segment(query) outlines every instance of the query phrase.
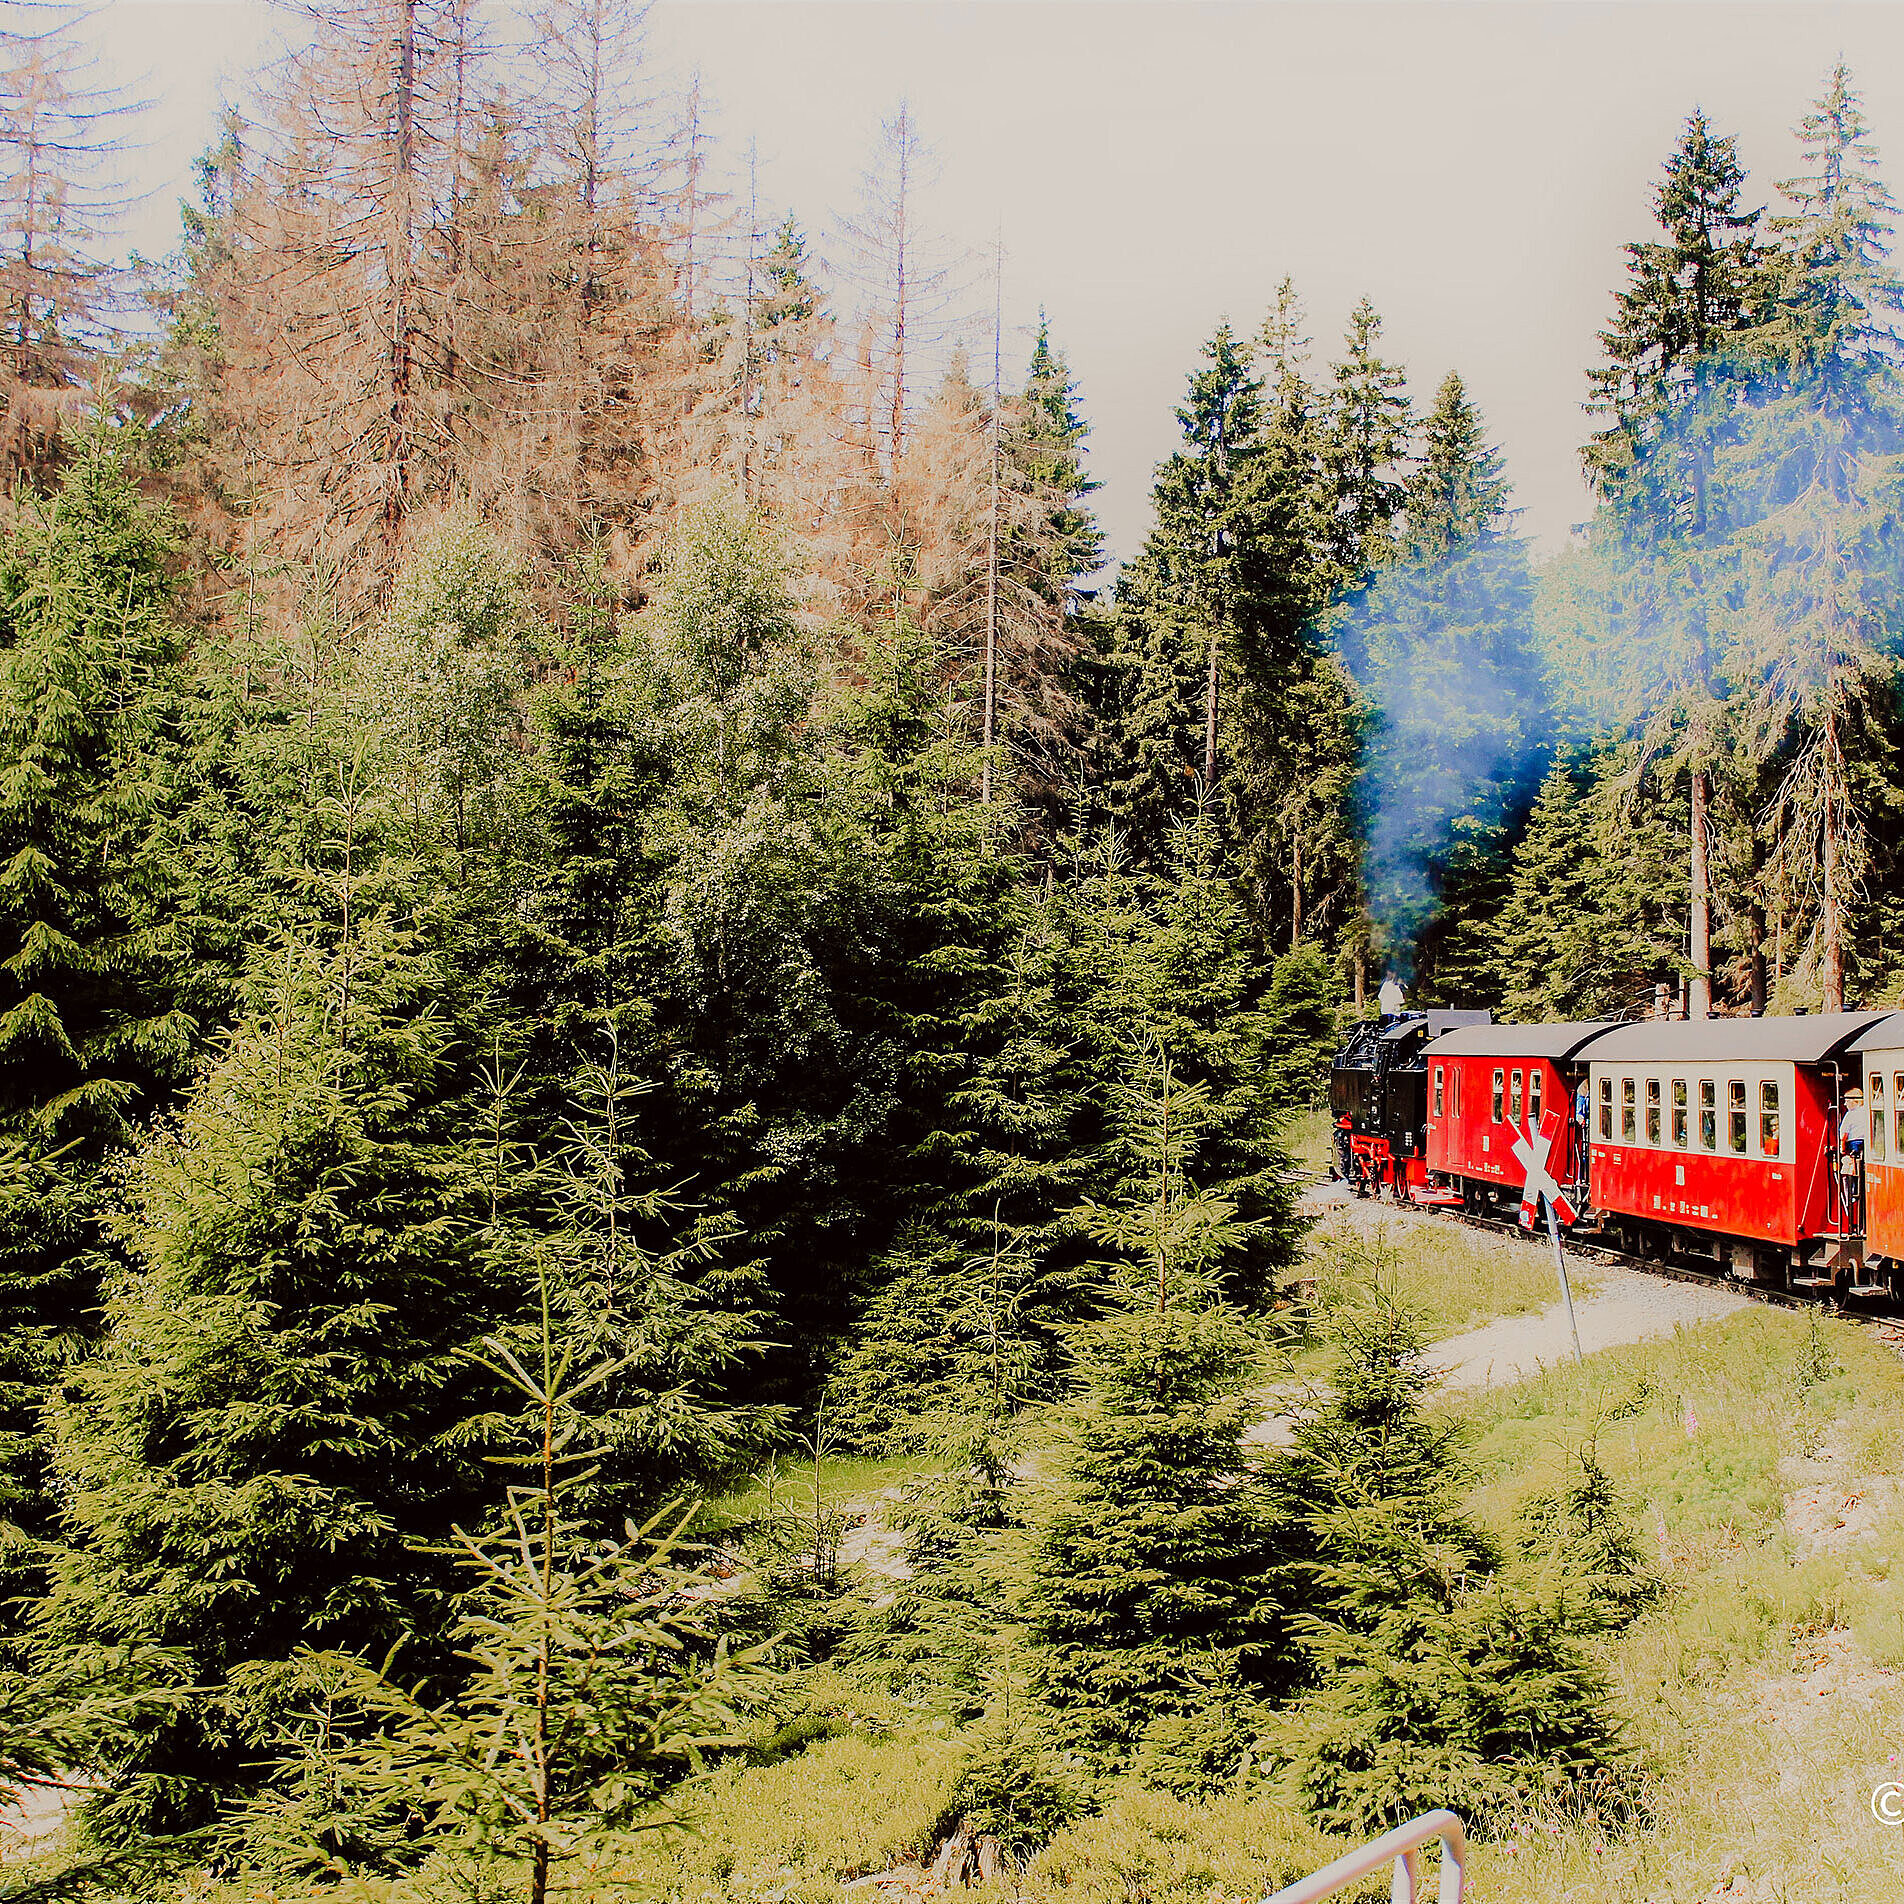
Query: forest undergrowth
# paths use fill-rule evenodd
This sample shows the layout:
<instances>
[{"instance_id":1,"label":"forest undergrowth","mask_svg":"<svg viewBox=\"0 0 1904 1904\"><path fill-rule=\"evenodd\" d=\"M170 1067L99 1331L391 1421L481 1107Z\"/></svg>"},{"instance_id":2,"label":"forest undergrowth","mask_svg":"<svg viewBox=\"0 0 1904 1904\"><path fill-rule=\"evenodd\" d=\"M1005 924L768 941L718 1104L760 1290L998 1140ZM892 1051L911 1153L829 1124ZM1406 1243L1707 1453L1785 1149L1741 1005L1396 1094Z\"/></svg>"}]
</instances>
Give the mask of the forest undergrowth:
<instances>
[{"instance_id":1,"label":"forest undergrowth","mask_svg":"<svg viewBox=\"0 0 1904 1904\"><path fill-rule=\"evenodd\" d=\"M1472 1897L1481 1904L1689 1904L1712 1898L1747 1904L1877 1904L1904 1882L1904 1843L1870 1814L1871 1789L1896 1774L1904 1728L1904 1516L1893 1477L1904 1463L1904 1368L1895 1345L1840 1319L1756 1309L1448 1406L1474 1433L1470 1511L1508 1543L1591 1449L1647 1587L1633 1620L1594 1644L1643 1781L1627 1816L1598 1815L1590 1804L1530 1804L1503 1814L1477 1847ZM681 1900L835 1900L846 1885L893 1896L926 1889L926 1863L959 1814L972 1744L960 1731L832 1664L812 1669L747 1763L726 1767L696 1791L694 1832L654 1847L640 1882ZM1243 1904L1336 1854L1347 1840L1321 1833L1266 1767L1217 1790L1186 1794L1130 1774L1111 1781L1030 1856L1012 1894L1082 1904ZM1810 1521L1792 1507L1825 1499Z\"/></svg>"}]
</instances>

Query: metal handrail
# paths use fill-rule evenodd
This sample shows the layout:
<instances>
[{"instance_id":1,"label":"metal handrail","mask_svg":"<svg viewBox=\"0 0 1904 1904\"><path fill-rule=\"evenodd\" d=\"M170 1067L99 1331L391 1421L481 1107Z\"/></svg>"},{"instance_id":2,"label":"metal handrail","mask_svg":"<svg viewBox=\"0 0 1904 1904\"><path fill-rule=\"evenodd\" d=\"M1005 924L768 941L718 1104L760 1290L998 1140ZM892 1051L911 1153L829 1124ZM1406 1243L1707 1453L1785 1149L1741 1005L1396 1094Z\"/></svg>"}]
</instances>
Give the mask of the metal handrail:
<instances>
[{"instance_id":1,"label":"metal handrail","mask_svg":"<svg viewBox=\"0 0 1904 1904\"><path fill-rule=\"evenodd\" d=\"M1462 1904L1468 1848L1462 1819L1448 1810L1438 1810L1410 1821L1266 1898L1263 1904L1315 1904L1394 1860L1391 1904L1426 1904L1417 1857L1419 1849L1439 1838L1442 1850L1436 1904Z\"/></svg>"}]
</instances>

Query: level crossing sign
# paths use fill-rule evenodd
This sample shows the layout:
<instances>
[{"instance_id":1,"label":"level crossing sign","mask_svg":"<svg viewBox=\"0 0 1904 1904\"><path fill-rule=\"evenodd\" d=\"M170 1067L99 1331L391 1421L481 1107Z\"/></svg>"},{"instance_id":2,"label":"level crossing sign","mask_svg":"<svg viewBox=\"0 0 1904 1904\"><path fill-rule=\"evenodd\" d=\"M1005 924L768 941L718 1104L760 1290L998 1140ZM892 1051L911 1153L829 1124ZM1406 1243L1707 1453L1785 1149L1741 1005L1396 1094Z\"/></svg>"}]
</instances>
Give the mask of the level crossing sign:
<instances>
[{"instance_id":1,"label":"level crossing sign","mask_svg":"<svg viewBox=\"0 0 1904 1904\"><path fill-rule=\"evenodd\" d=\"M1521 1226L1532 1231L1545 1204L1546 1222L1577 1363L1583 1359L1559 1225L1562 1220L1571 1225L1578 1216L1570 1197L1555 1178L1549 1161L1565 1127L1561 1111L1551 1108L1546 1111L1537 1132L1531 1128L1517 1133L1512 1148L1526 1175L1519 1217Z\"/></svg>"},{"instance_id":2,"label":"level crossing sign","mask_svg":"<svg viewBox=\"0 0 1904 1904\"><path fill-rule=\"evenodd\" d=\"M1518 1221L1523 1228L1533 1230L1538 1220L1543 1196L1561 1222L1571 1225L1578 1217L1570 1198L1552 1173L1549 1160L1562 1134L1565 1122L1557 1109L1547 1110L1538 1130L1516 1135L1512 1149L1526 1176Z\"/></svg>"}]
</instances>

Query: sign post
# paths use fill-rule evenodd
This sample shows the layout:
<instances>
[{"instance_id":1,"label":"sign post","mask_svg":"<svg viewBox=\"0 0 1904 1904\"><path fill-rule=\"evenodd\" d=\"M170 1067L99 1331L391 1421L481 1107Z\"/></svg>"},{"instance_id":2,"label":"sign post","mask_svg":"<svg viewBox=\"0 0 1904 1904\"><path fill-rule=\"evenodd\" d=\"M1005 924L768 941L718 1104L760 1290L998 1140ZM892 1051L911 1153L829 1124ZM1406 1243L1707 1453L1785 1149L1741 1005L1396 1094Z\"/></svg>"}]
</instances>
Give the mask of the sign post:
<instances>
[{"instance_id":1,"label":"sign post","mask_svg":"<svg viewBox=\"0 0 1904 1904\"><path fill-rule=\"evenodd\" d=\"M1512 1151L1526 1173L1519 1220L1522 1227L1531 1231L1544 1203L1546 1222L1568 1319L1577 1365L1583 1361L1570 1285L1559 1228L1560 1211L1570 1224L1577 1215L1569 1197L1552 1174L1548 1161L1565 1125L1560 1111L1550 1108L1543 1116L1538 1132L1517 1133Z\"/></svg>"}]
</instances>

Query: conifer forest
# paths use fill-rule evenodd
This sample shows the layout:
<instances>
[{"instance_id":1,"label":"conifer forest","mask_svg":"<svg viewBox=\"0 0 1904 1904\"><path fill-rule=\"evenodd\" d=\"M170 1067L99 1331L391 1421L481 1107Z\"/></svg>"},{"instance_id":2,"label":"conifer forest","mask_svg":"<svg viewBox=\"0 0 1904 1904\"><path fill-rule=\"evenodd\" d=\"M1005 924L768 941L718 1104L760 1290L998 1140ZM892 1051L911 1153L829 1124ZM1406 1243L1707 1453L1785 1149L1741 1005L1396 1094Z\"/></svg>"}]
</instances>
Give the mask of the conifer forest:
<instances>
[{"instance_id":1,"label":"conifer forest","mask_svg":"<svg viewBox=\"0 0 1904 1904\"><path fill-rule=\"evenodd\" d=\"M1793 78L1788 149L1749 155L1692 101L1605 276L1604 332L1578 387L1593 519L1558 551L1522 533L1505 458L1458 367L1399 363L1368 298L1325 335L1287 278L1268 309L1208 314L1139 549L1112 563L1094 509L1090 403L1053 324L1020 341L994 317L993 257L930 248L915 199L933 133L895 101L850 208L715 188L707 102L646 68L637 0L540 0L513 41L472 0L336 0L233 100L164 258L118 251L113 160L137 126L50 11L0 47L0 450L0 1797L52 1806L59 1830L0 1860L0 1899L623 1898L834 1904L848 1884L1127 1904L1243 1904L1405 1817L1451 1805L1494 1852L1482 1897L1875 1898L1889 1889L1677 1889L1651 1864L1707 1660L1856 1624L1803 1569L1728 1588L1790 1453L1707 1455L1698 1412L1769 1421L1761 1379L1821 1448L1893 1447L1904 1369L1841 1326L1755 1310L1709 1358L1457 1408L1434 1389L1428 1346L1491 1310L1307 1204L1330 1054L1391 974L1411 999L1525 1020L1826 1011L1904 1001L1904 296L1875 139L1845 64ZM1601 1888L1513 1888L1549 1837Z\"/></svg>"}]
</instances>

